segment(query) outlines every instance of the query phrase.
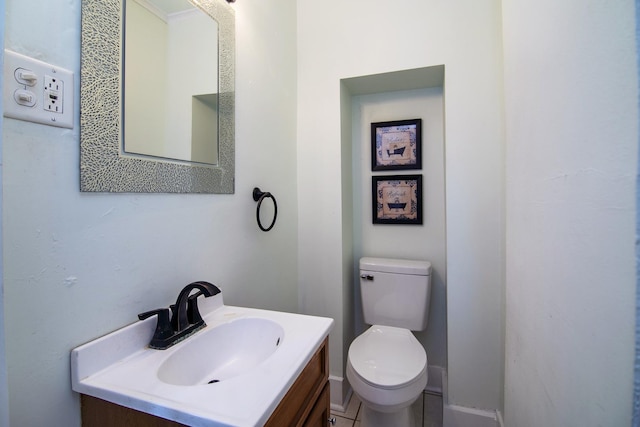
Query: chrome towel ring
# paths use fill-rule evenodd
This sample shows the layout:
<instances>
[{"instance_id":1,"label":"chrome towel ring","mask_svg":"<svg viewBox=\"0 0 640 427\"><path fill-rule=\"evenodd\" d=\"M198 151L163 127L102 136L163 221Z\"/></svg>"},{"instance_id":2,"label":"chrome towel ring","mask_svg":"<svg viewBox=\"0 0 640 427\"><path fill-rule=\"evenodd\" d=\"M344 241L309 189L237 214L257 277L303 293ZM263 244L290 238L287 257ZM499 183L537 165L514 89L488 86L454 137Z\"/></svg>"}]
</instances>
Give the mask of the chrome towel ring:
<instances>
[{"instance_id":1,"label":"chrome towel ring","mask_svg":"<svg viewBox=\"0 0 640 427\"><path fill-rule=\"evenodd\" d=\"M257 221L259 227L262 231L267 232L272 229L275 224L277 216L277 205L275 197L269 192L262 192L257 186L253 190L253 197L254 201L258 202L256 213L256 217ZM271 198L273 202L274 206L274 216L272 221L269 227L265 228L262 224L260 218L260 209L262 201L266 198Z\"/></svg>"}]
</instances>

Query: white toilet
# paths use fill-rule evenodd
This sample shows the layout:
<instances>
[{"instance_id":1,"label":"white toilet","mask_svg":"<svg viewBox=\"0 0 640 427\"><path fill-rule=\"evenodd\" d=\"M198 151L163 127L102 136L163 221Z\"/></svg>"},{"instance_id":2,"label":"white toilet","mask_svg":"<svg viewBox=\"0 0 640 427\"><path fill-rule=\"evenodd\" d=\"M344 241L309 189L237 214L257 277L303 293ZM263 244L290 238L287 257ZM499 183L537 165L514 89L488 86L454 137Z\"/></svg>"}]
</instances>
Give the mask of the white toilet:
<instances>
[{"instance_id":1,"label":"white toilet","mask_svg":"<svg viewBox=\"0 0 640 427\"><path fill-rule=\"evenodd\" d=\"M421 394L427 383L427 356L424 348L411 332L424 330L427 326L431 283L431 266L430 262L366 257L360 260L360 286L365 324L373 325L354 340L349 347L346 374L355 394L362 400L362 427L414 427L416 422L410 407Z\"/></svg>"}]
</instances>

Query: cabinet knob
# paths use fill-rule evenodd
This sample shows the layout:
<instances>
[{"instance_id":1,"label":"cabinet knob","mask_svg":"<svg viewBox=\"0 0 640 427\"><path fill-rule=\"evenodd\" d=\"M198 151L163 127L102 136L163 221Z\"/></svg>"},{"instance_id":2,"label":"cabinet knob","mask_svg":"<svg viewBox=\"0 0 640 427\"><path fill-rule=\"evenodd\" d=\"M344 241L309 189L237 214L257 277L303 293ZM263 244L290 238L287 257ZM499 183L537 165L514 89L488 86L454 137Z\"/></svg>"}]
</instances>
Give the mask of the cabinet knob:
<instances>
[{"instance_id":1,"label":"cabinet knob","mask_svg":"<svg viewBox=\"0 0 640 427\"><path fill-rule=\"evenodd\" d=\"M334 417L329 417L328 419L328 423L332 425L335 425L336 423L336 418Z\"/></svg>"}]
</instances>

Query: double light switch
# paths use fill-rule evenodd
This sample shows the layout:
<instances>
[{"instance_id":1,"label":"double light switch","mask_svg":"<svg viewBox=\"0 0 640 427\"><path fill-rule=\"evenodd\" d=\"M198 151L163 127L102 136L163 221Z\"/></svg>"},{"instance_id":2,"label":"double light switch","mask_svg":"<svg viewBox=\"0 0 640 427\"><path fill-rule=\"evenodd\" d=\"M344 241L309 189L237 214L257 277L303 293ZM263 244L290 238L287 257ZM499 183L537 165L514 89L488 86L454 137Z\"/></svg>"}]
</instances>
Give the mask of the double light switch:
<instances>
[{"instance_id":1,"label":"double light switch","mask_svg":"<svg viewBox=\"0 0 640 427\"><path fill-rule=\"evenodd\" d=\"M3 83L4 89L3 108L4 116L58 127L73 128L73 85L73 72L5 49L4 54L4 68Z\"/></svg>"}]
</instances>

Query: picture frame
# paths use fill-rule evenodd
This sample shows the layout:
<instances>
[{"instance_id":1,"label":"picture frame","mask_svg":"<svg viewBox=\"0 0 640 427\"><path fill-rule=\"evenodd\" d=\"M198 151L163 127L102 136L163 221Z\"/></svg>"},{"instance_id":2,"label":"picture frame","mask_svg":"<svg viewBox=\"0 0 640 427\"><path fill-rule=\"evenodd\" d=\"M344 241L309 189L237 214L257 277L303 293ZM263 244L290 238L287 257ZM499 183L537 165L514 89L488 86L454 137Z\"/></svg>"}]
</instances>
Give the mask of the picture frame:
<instances>
[{"instance_id":1,"label":"picture frame","mask_svg":"<svg viewBox=\"0 0 640 427\"><path fill-rule=\"evenodd\" d=\"M371 171L391 170L422 169L422 155L421 151L422 139L422 119L411 119L407 120L390 121L371 123Z\"/></svg>"},{"instance_id":2,"label":"picture frame","mask_svg":"<svg viewBox=\"0 0 640 427\"><path fill-rule=\"evenodd\" d=\"M372 176L372 220L373 224L404 224L423 225L422 192L422 175L386 175L384 176Z\"/></svg>"}]
</instances>

